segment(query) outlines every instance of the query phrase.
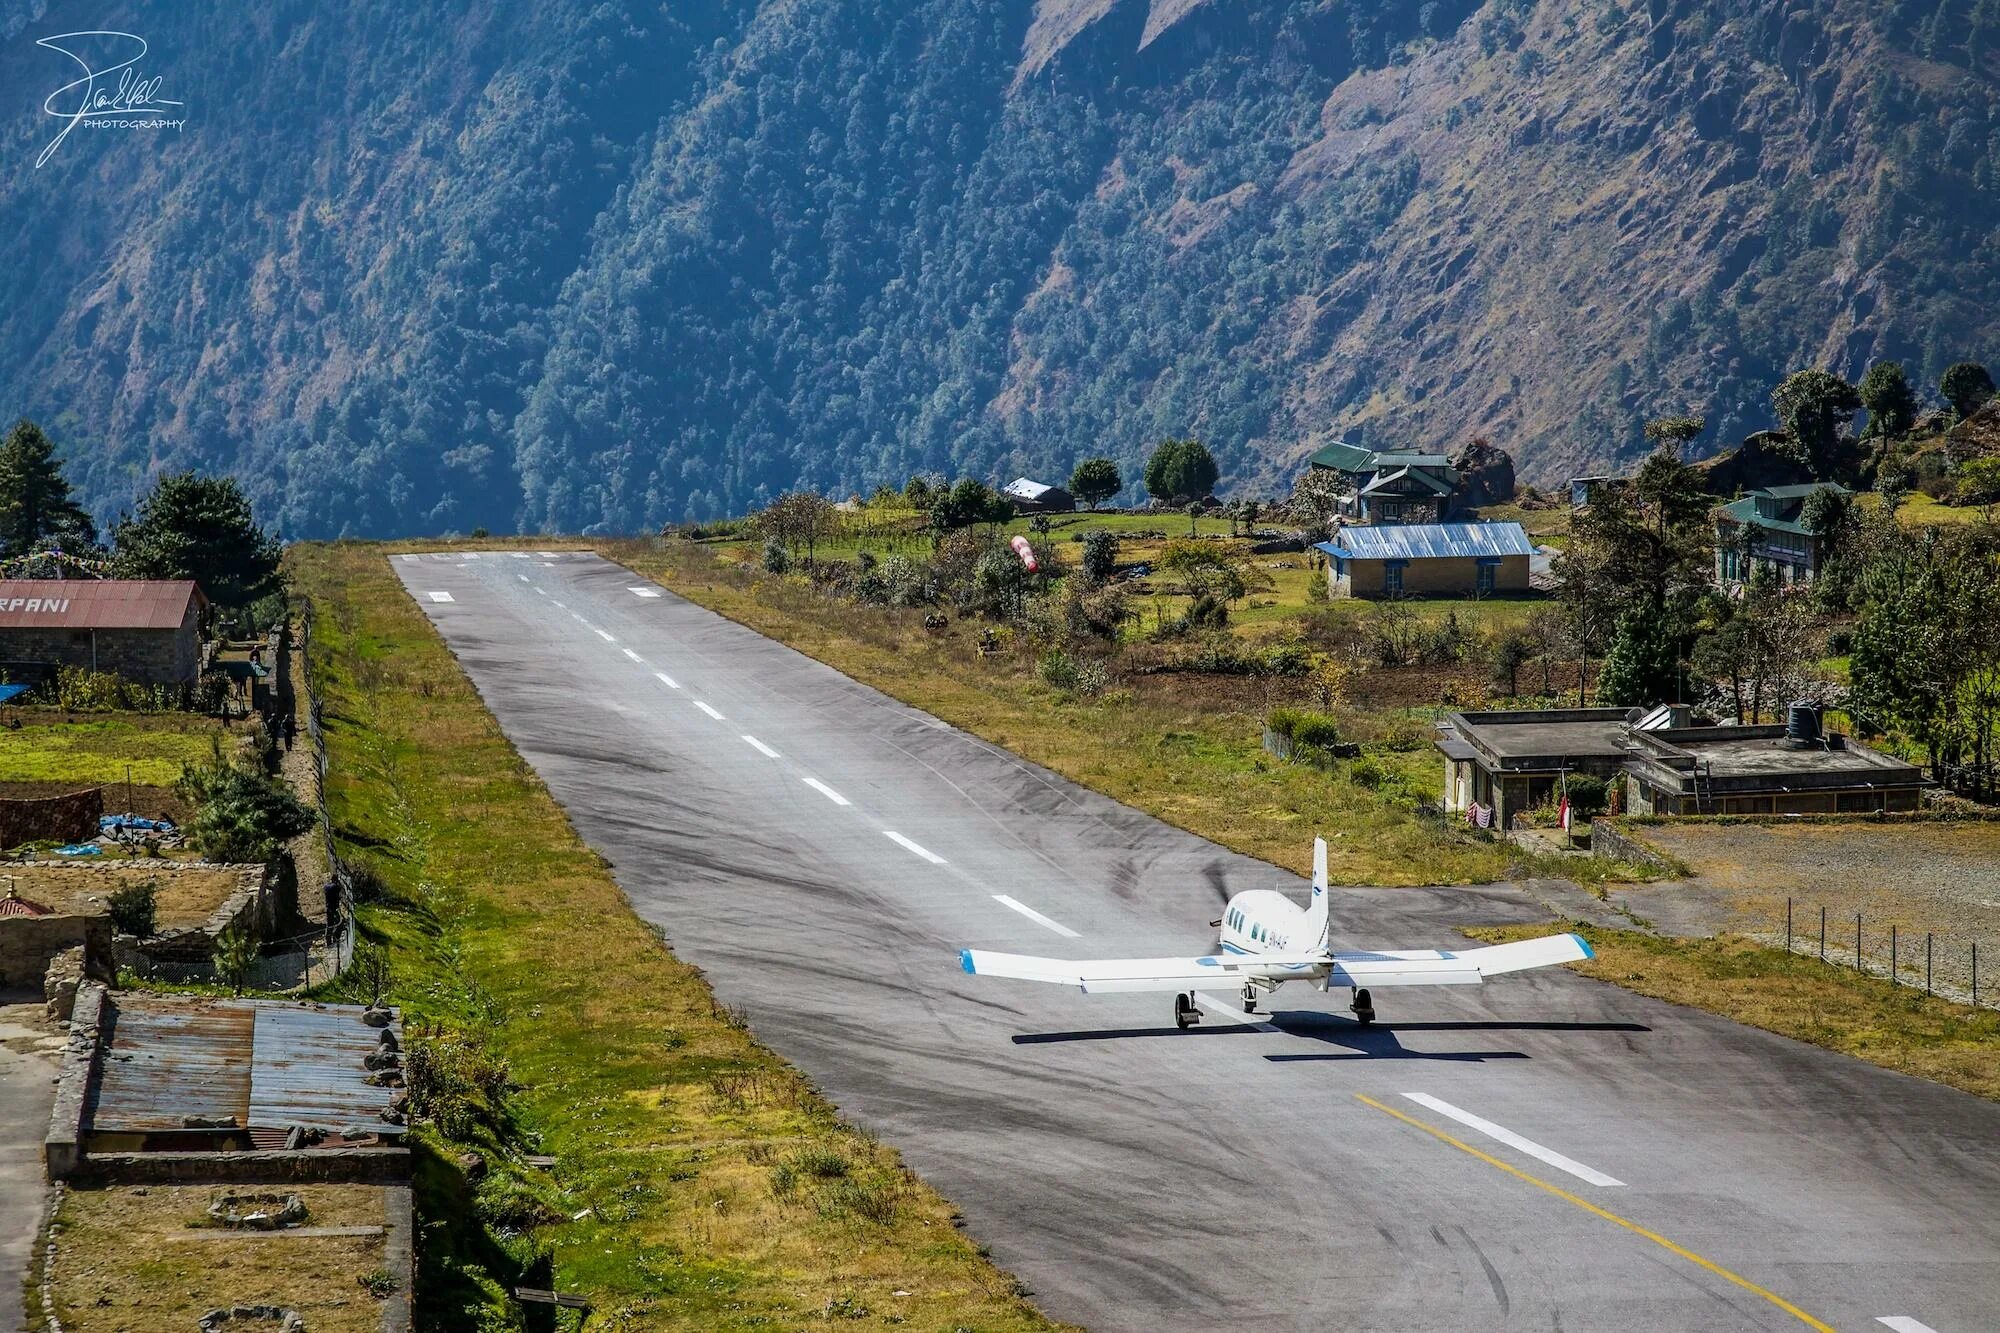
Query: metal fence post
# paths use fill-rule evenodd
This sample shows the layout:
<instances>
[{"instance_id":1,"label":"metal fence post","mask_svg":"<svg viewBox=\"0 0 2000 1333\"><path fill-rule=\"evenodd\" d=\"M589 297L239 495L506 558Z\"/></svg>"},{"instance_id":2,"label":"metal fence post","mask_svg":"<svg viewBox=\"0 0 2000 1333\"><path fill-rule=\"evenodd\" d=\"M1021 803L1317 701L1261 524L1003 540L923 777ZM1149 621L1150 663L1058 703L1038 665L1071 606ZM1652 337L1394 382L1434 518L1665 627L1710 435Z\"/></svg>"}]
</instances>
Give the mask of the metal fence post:
<instances>
[{"instance_id":1,"label":"metal fence post","mask_svg":"<svg viewBox=\"0 0 2000 1333\"><path fill-rule=\"evenodd\" d=\"M1857 911L1856 916L1855 943L1855 968L1859 973L1862 969L1862 914Z\"/></svg>"},{"instance_id":2,"label":"metal fence post","mask_svg":"<svg viewBox=\"0 0 2000 1333\"><path fill-rule=\"evenodd\" d=\"M1892 923L1891 932L1891 965L1889 974L1892 985L1897 984L1898 953L1898 927Z\"/></svg>"},{"instance_id":3,"label":"metal fence post","mask_svg":"<svg viewBox=\"0 0 2000 1333\"><path fill-rule=\"evenodd\" d=\"M1821 906L1819 916L1819 957L1823 964L1826 960L1826 908Z\"/></svg>"},{"instance_id":4,"label":"metal fence post","mask_svg":"<svg viewBox=\"0 0 2000 1333\"><path fill-rule=\"evenodd\" d=\"M1977 944L1975 940L1971 946L1971 969L1972 991L1972 1003L1974 1007L1978 1007L1978 963Z\"/></svg>"},{"instance_id":5,"label":"metal fence post","mask_svg":"<svg viewBox=\"0 0 2000 1333\"><path fill-rule=\"evenodd\" d=\"M1926 936L1925 970L1926 978L1926 995L1933 994L1932 965L1932 952L1933 932L1927 931Z\"/></svg>"},{"instance_id":6,"label":"metal fence post","mask_svg":"<svg viewBox=\"0 0 2000 1333\"><path fill-rule=\"evenodd\" d=\"M1793 899L1788 896L1786 906L1785 948L1788 955L1792 952L1793 930Z\"/></svg>"}]
</instances>

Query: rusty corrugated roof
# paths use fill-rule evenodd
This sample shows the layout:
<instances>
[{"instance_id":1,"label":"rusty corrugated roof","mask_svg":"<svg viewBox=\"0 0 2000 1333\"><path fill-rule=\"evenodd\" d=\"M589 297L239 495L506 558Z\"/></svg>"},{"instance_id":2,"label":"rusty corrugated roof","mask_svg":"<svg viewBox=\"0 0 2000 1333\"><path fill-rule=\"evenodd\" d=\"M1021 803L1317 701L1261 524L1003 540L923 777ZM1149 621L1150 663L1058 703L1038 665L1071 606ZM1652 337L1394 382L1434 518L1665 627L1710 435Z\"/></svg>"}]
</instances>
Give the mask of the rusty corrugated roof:
<instances>
[{"instance_id":1,"label":"rusty corrugated roof","mask_svg":"<svg viewBox=\"0 0 2000 1333\"><path fill-rule=\"evenodd\" d=\"M397 1090L367 1085L364 1059L379 1043L381 1031L362 1022L363 1007L236 999L165 998L122 995L114 998L107 1050L89 1113L88 1130L99 1133L185 1131L190 1117L214 1120L233 1117L236 1127L284 1130L296 1124L335 1132L353 1125L388 1136L404 1130L379 1118Z\"/></svg>"},{"instance_id":2,"label":"rusty corrugated roof","mask_svg":"<svg viewBox=\"0 0 2000 1333\"><path fill-rule=\"evenodd\" d=\"M4 896L0 896L0 918L9 917L37 917L51 914L53 909L46 905L20 897L10 888Z\"/></svg>"},{"instance_id":3,"label":"rusty corrugated roof","mask_svg":"<svg viewBox=\"0 0 2000 1333\"><path fill-rule=\"evenodd\" d=\"M185 620L190 601L206 602L194 581L112 580L0 580L0 628L149 629L175 629Z\"/></svg>"}]
</instances>

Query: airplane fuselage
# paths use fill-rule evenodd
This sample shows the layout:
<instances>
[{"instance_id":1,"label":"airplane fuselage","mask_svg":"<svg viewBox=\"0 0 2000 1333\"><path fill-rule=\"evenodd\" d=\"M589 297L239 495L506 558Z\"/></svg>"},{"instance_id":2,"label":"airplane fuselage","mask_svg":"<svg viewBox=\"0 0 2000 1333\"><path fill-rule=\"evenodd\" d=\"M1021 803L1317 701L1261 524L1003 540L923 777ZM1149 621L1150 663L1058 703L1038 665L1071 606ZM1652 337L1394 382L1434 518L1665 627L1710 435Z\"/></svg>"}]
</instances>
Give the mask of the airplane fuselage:
<instances>
[{"instance_id":1,"label":"airplane fuselage","mask_svg":"<svg viewBox=\"0 0 2000 1333\"><path fill-rule=\"evenodd\" d=\"M1251 890L1237 894L1229 900L1219 928L1221 951L1227 954L1259 954L1287 952L1289 948L1302 950L1319 947L1321 940L1308 937L1307 913L1283 893L1270 890Z\"/></svg>"}]
</instances>

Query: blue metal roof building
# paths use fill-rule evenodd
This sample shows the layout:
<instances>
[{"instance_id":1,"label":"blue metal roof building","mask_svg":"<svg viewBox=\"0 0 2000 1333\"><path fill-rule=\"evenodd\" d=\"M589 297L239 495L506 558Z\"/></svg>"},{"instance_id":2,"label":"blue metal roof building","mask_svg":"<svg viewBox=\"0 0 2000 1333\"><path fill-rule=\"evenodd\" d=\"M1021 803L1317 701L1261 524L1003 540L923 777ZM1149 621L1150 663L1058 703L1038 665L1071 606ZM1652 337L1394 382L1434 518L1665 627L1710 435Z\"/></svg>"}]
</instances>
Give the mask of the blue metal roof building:
<instances>
[{"instance_id":1,"label":"blue metal roof building","mask_svg":"<svg viewBox=\"0 0 2000 1333\"><path fill-rule=\"evenodd\" d=\"M1335 596L1390 597L1409 595L1482 596L1527 593L1534 545L1518 522L1343 526L1330 541L1315 547L1328 558L1329 589Z\"/></svg>"}]
</instances>

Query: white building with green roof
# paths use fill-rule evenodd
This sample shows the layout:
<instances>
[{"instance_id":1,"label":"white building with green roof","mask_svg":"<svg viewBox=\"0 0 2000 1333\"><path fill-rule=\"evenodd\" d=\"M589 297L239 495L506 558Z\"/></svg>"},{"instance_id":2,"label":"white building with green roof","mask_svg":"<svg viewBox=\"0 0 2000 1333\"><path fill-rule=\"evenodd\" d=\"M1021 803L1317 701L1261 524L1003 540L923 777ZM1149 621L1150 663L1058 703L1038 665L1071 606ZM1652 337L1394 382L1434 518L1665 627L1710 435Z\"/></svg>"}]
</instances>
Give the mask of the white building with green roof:
<instances>
[{"instance_id":1,"label":"white building with green roof","mask_svg":"<svg viewBox=\"0 0 2000 1333\"><path fill-rule=\"evenodd\" d=\"M1826 553L1824 541L1803 524L1804 511L1809 498L1823 490L1845 497L1853 493L1832 481L1771 487L1752 491L1714 511L1716 538L1716 580L1722 588L1740 587L1761 570L1769 570L1784 584L1809 582L1817 575Z\"/></svg>"}]
</instances>

